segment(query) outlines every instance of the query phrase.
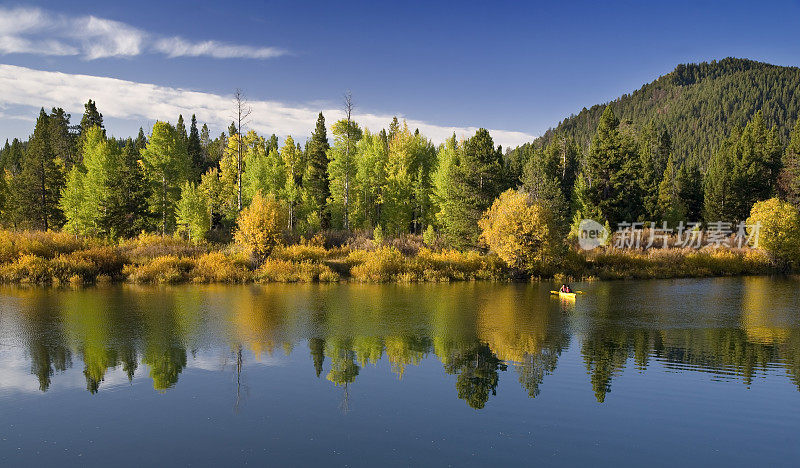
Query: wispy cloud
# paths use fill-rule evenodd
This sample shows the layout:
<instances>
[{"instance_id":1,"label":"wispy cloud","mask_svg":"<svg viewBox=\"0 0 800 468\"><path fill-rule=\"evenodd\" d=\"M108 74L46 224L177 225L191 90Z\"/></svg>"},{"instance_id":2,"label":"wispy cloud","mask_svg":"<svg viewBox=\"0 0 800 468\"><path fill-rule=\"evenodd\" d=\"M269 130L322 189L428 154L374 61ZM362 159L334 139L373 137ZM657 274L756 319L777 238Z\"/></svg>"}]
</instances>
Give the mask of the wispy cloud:
<instances>
[{"instance_id":1,"label":"wispy cloud","mask_svg":"<svg viewBox=\"0 0 800 468\"><path fill-rule=\"evenodd\" d=\"M83 104L90 98L96 100L103 116L131 120L174 120L178 114L188 115L196 114L199 121L207 122L212 128L225 129L231 121L233 108L232 97L228 96L105 77L44 71L10 65L0 64L0 105L43 107L57 106L75 114L83 113ZM322 111L329 123L343 117L342 110L315 106L295 106L275 101L255 100L250 103L252 111L249 127L261 133L274 133L282 137L289 135L300 137L310 134L314 127L318 112ZM472 135L478 128L436 125L408 118L409 128L417 128L435 142L442 142L454 133L459 137ZM519 131L490 130L496 143L508 147L533 140L534 136ZM386 128L393 114L356 114L355 119L364 127L374 130Z\"/></svg>"},{"instance_id":2,"label":"wispy cloud","mask_svg":"<svg viewBox=\"0 0 800 468\"><path fill-rule=\"evenodd\" d=\"M130 57L149 53L162 54L168 57L195 57L265 59L285 55L287 51L274 47L257 47L224 43L217 41L205 41L195 42L179 36L169 37L147 32L125 23L93 16L70 16L27 7L11 8L0 7L0 54L18 53L57 56L79 56L87 60L114 57Z\"/></svg>"}]
</instances>

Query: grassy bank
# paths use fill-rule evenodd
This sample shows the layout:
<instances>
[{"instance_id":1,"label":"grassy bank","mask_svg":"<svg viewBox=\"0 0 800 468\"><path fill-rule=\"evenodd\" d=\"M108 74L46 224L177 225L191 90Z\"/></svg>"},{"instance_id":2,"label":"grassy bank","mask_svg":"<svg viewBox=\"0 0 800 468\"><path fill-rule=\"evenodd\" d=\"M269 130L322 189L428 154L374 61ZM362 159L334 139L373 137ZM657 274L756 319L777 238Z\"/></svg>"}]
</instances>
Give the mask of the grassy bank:
<instances>
[{"instance_id":1,"label":"grassy bank","mask_svg":"<svg viewBox=\"0 0 800 468\"><path fill-rule=\"evenodd\" d=\"M495 254L428 248L418 239L413 238L377 244L371 241L325 249L320 241L277 247L263 262L256 262L251 256L232 245L194 244L176 238L147 235L117 243L91 238L80 239L64 233L52 232L17 232L1 231L0 236L0 282L63 285L80 285L102 282L128 282L145 284L283 282L438 282L484 280L500 281L525 280L530 276L510 270ZM760 250L671 250L634 251L608 250L585 253L572 251L558 269L559 275L576 279L672 278L765 274L774 272L769 257Z\"/></svg>"}]
</instances>

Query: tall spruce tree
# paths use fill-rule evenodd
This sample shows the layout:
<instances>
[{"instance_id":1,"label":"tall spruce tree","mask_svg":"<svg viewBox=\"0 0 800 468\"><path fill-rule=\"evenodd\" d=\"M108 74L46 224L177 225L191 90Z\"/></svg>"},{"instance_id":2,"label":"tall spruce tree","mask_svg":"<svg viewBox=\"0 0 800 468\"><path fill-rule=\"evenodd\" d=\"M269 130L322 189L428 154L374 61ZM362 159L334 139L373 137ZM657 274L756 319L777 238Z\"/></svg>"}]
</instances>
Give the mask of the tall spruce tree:
<instances>
[{"instance_id":1,"label":"tall spruce tree","mask_svg":"<svg viewBox=\"0 0 800 468\"><path fill-rule=\"evenodd\" d=\"M509 186L505 172L503 157L499 148L495 147L489 131L482 128L477 130L475 135L465 141L452 169L445 197L439 218L443 224L443 230L450 243L459 248L478 246L479 231L478 222L486 209L490 207L495 198Z\"/></svg>"},{"instance_id":2,"label":"tall spruce tree","mask_svg":"<svg viewBox=\"0 0 800 468\"><path fill-rule=\"evenodd\" d=\"M129 138L126 142L119 159L119 164L116 170L111 173L108 182L108 193L104 200L102 208L103 215L100 220L101 229L113 237L129 238L135 236L144 231L148 231L152 228L153 216L148 207L148 201L152 194L139 160L140 152L135 141Z\"/></svg>"},{"instance_id":3,"label":"tall spruce tree","mask_svg":"<svg viewBox=\"0 0 800 468\"><path fill-rule=\"evenodd\" d=\"M199 183L201 175L206 171L205 159L201 142L200 135L197 125L196 116L192 114L190 130L187 142L187 151L191 165L191 181Z\"/></svg>"},{"instance_id":4,"label":"tall spruce tree","mask_svg":"<svg viewBox=\"0 0 800 468\"><path fill-rule=\"evenodd\" d=\"M627 134L623 134L618 127L620 123L610 106L607 106L600 120L595 134L592 140L586 162L587 193L589 202L599 209L605 219L613 226L622 221L635 221L641 212L641 199L638 187L639 162L633 141Z\"/></svg>"},{"instance_id":5,"label":"tall spruce tree","mask_svg":"<svg viewBox=\"0 0 800 468\"><path fill-rule=\"evenodd\" d=\"M11 201L13 209L13 217L15 226L46 230L59 228L63 223L64 219L63 214L59 207L59 199L61 190L64 184L64 177L62 169L56 160L50 146L50 134L49 115L41 108L33 134L29 141L22 159L20 173L13 179L11 187Z\"/></svg>"},{"instance_id":6,"label":"tall spruce tree","mask_svg":"<svg viewBox=\"0 0 800 468\"><path fill-rule=\"evenodd\" d=\"M780 175L780 184L781 194L791 203L796 207L800 209L800 118L798 118L790 135L790 139L782 158L783 168Z\"/></svg>"},{"instance_id":7,"label":"tall spruce tree","mask_svg":"<svg viewBox=\"0 0 800 468\"><path fill-rule=\"evenodd\" d=\"M331 214L327 199L331 196L328 169L328 157L327 153L330 147L327 137L324 115L320 111L317 121L315 130L308 144L306 156L307 160L306 177L304 181L304 187L312 204L312 210L318 215L321 229L326 231L331 225Z\"/></svg>"}]
</instances>

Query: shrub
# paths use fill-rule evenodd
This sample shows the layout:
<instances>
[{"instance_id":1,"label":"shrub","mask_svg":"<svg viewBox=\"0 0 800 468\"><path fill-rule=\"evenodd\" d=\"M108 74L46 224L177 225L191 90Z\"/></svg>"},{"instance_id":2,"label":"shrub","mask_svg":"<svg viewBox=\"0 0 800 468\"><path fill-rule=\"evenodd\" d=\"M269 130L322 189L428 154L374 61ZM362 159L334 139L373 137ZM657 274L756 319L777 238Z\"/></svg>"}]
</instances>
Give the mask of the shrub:
<instances>
[{"instance_id":1,"label":"shrub","mask_svg":"<svg viewBox=\"0 0 800 468\"><path fill-rule=\"evenodd\" d=\"M53 258L61 254L70 253L86 247L90 243L99 243L99 241L78 239L74 236L64 232L42 231L27 231L15 232L2 230L0 234L0 263L11 262L26 254L47 259Z\"/></svg>"},{"instance_id":2,"label":"shrub","mask_svg":"<svg viewBox=\"0 0 800 468\"><path fill-rule=\"evenodd\" d=\"M397 279L397 275L403 272L405 260L400 251L393 247L383 247L367 254L364 261L351 269L351 276L358 281L375 282L383 282L392 281Z\"/></svg>"},{"instance_id":3,"label":"shrub","mask_svg":"<svg viewBox=\"0 0 800 468\"><path fill-rule=\"evenodd\" d=\"M127 240L120 243L120 249L129 259L135 263L144 263L149 260L156 258L170 255L180 257L194 257L202 254L208 252L209 247L202 244L198 245L179 238L149 234L142 234L136 238Z\"/></svg>"},{"instance_id":4,"label":"shrub","mask_svg":"<svg viewBox=\"0 0 800 468\"><path fill-rule=\"evenodd\" d=\"M533 272L551 271L555 263L561 255L562 241L557 235L558 227L552 212L543 205L531 202L528 196L520 191L508 190L497 198L478 223L482 231L481 238L497 255L511 267Z\"/></svg>"},{"instance_id":5,"label":"shrub","mask_svg":"<svg viewBox=\"0 0 800 468\"><path fill-rule=\"evenodd\" d=\"M800 215L795 207L789 203L775 198L754 203L747 221L748 225L760 225L758 236L758 247L763 249L773 257L779 265L786 268L797 267L800 262Z\"/></svg>"},{"instance_id":6,"label":"shrub","mask_svg":"<svg viewBox=\"0 0 800 468\"><path fill-rule=\"evenodd\" d=\"M195 263L194 259L170 255L157 257L146 263L141 265L127 265L124 271L130 281L137 283L167 283L172 284L186 282L190 279L190 275Z\"/></svg>"},{"instance_id":7,"label":"shrub","mask_svg":"<svg viewBox=\"0 0 800 468\"><path fill-rule=\"evenodd\" d=\"M269 258L258 269L255 273L256 281L263 282L280 282L284 283L297 282L301 282L308 283L317 281L322 282L334 282L339 281L339 276L326 265L307 261L297 262Z\"/></svg>"},{"instance_id":8,"label":"shrub","mask_svg":"<svg viewBox=\"0 0 800 468\"><path fill-rule=\"evenodd\" d=\"M256 257L262 260L268 256L274 247L280 244L283 228L285 224L283 212L279 203L272 196L264 197L258 191L253 198L252 203L239 214L235 236L236 243L251 251Z\"/></svg>"},{"instance_id":9,"label":"shrub","mask_svg":"<svg viewBox=\"0 0 800 468\"><path fill-rule=\"evenodd\" d=\"M251 276L247 266L247 259L243 258L232 258L220 252L211 252L198 257L195 262L194 268L191 273L192 281L198 283L242 283L248 281Z\"/></svg>"},{"instance_id":10,"label":"shrub","mask_svg":"<svg viewBox=\"0 0 800 468\"><path fill-rule=\"evenodd\" d=\"M49 282L52 278L47 260L43 258L28 254L23 254L14 262L5 264L0 267L0 276L4 282L19 282L42 283Z\"/></svg>"}]
</instances>

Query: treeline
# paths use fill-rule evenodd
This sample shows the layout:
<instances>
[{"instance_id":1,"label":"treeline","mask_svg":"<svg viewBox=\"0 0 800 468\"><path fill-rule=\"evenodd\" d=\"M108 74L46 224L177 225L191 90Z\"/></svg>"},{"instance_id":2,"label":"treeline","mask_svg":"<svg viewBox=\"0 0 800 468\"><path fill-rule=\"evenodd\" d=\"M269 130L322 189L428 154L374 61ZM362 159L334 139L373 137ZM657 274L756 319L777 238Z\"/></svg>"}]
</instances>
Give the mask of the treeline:
<instances>
[{"instance_id":1,"label":"treeline","mask_svg":"<svg viewBox=\"0 0 800 468\"><path fill-rule=\"evenodd\" d=\"M386 129L372 132L345 118L330 125L331 139L321 112L313 134L302 145L289 135L280 145L276 135L265 137L253 131L244 132L234 124L217 138L211 140L206 124L199 129L194 115L187 131L182 115L175 124L158 121L147 136L141 128L137 138L108 138L95 102L89 101L79 126L70 127L69 116L60 109L40 113L32 136L25 143L15 139L2 150L3 187L2 224L17 229L61 229L80 235L123 238L146 232L181 234L192 239L230 240L240 211L259 193L278 202L286 214L286 229L292 236L330 230L375 230L390 236L439 230L457 247L477 246L479 231L476 223L500 192L514 185L514 177L487 130L479 129L473 137L459 141L454 136L439 146L395 118Z\"/></svg>"},{"instance_id":2,"label":"treeline","mask_svg":"<svg viewBox=\"0 0 800 468\"><path fill-rule=\"evenodd\" d=\"M509 248L538 254L526 264L551 264L563 255L563 241L576 221L588 217L615 226L620 222L663 221L674 227L679 221L738 222L748 219L754 203L778 196L800 206L800 120L788 137L758 109L743 127L733 126L703 164L681 153L672 129L652 120L642 127L619 120L612 106L605 107L587 147L564 134L550 134L547 144L529 144L504 153L485 128L462 140L453 135L439 146L395 118L386 128L372 132L347 117L328 126L321 112L314 131L302 144L289 135L281 143L275 134L268 137L232 125L215 139L192 115L188 130L181 115L174 124L158 121L147 136L142 128L136 138L108 138L95 102L89 100L79 125L70 126L70 116L61 109L41 110L31 137L26 141L13 140L0 151L0 223L14 229L65 230L73 234L114 239L132 237L144 232L229 242L244 211L257 196L262 210L251 217L256 237L270 217L281 222L281 231L295 239L322 231L369 231L377 238L417 234L458 250L487 244L506 260L498 243L523 232L512 223L524 223L525 235ZM701 66L697 71L683 70L681 81L705 82L710 72ZM500 194L515 188L523 197ZM537 206L533 212L522 205Z\"/></svg>"},{"instance_id":3,"label":"treeline","mask_svg":"<svg viewBox=\"0 0 800 468\"><path fill-rule=\"evenodd\" d=\"M711 156L730 135L731 129L744 127L757 111L761 111L767 125L776 128L781 141L786 141L794 123L800 113L800 68L778 66L744 59L726 58L718 61L678 65L674 70L630 94L626 94L607 104L593 106L565 119L534 142L532 146L541 147L563 137L573 141L587 151L605 108L610 104L624 126L631 126L639 131L654 122L657 127L669 130L676 157L705 168Z\"/></svg>"}]
</instances>

